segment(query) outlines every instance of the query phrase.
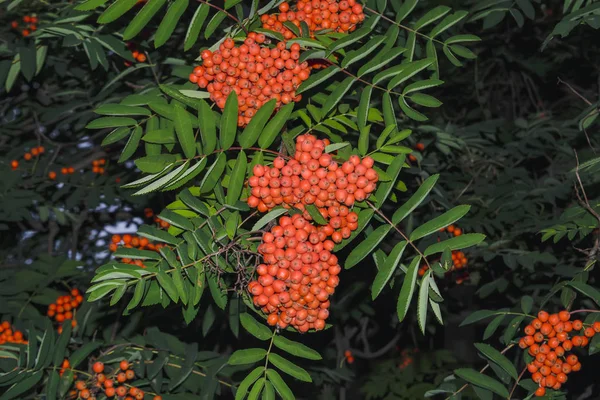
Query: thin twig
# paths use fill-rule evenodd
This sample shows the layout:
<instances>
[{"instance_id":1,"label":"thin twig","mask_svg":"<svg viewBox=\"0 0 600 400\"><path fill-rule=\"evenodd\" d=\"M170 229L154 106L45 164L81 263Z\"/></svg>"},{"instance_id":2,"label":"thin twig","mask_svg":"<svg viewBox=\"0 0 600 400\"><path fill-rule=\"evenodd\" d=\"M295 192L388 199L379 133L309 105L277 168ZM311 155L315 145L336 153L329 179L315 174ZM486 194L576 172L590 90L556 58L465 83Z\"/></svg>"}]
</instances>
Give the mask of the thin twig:
<instances>
[{"instance_id":1,"label":"thin twig","mask_svg":"<svg viewBox=\"0 0 600 400\"><path fill-rule=\"evenodd\" d=\"M201 3L209 6L219 11L224 13L230 18L235 21L246 34L246 35L249 33L245 26L243 25L239 19L227 11L220 7L210 3L208 1L202 0L196 0Z\"/></svg>"}]
</instances>

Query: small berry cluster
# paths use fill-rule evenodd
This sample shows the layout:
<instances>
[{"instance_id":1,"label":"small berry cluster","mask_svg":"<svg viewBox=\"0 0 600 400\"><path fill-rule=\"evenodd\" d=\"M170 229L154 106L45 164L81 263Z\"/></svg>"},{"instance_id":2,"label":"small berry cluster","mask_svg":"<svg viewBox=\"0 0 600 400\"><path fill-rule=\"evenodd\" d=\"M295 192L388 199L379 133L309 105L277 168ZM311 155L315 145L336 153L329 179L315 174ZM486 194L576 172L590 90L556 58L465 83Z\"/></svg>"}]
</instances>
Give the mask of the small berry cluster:
<instances>
[{"instance_id":1,"label":"small berry cluster","mask_svg":"<svg viewBox=\"0 0 600 400\"><path fill-rule=\"evenodd\" d=\"M61 296L57 298L56 302L49 305L47 311L47 316L53 319L60 324L67 320L71 320L72 327L75 327L77 324L74 318L75 311L83 303L83 297L78 289L75 288L71 290L70 294ZM60 334L62 331L62 325L57 328Z\"/></svg>"},{"instance_id":2,"label":"small berry cluster","mask_svg":"<svg viewBox=\"0 0 600 400\"><path fill-rule=\"evenodd\" d=\"M21 28L19 22L15 20L11 22L11 28L15 30L21 29L21 34L24 37L26 37L37 30L37 26L38 20L37 16L31 15L27 15L22 18L22 21L25 25Z\"/></svg>"},{"instance_id":3,"label":"small berry cluster","mask_svg":"<svg viewBox=\"0 0 600 400\"><path fill-rule=\"evenodd\" d=\"M353 354L352 356L352 352L350 350L346 350L344 353L344 355L345 359L348 364L353 364L355 360Z\"/></svg>"},{"instance_id":4,"label":"small berry cluster","mask_svg":"<svg viewBox=\"0 0 600 400\"><path fill-rule=\"evenodd\" d=\"M288 51L284 42L279 42L276 47L260 46L266 42L265 35L251 32L240 46L236 46L234 41L230 38L226 39L214 53L209 50L202 51L201 56L203 62L202 66L197 66L189 77L190 81L197 84L201 88L206 88L210 94L210 99L216 103L219 108L224 109L228 95L233 91L238 95L238 127L246 126L262 105L272 99L276 99L276 107L301 100L301 96L294 93L300 84L308 78L311 73L307 62L299 63L300 53L300 46L296 44L291 45Z\"/></svg>"},{"instance_id":5,"label":"small berry cluster","mask_svg":"<svg viewBox=\"0 0 600 400\"><path fill-rule=\"evenodd\" d=\"M296 5L295 10L291 10L289 2L284 2L279 5L280 14L272 15L265 14L261 16L261 20L263 28L281 33L286 40L292 39L297 36L283 24L288 21L295 25L302 32L302 22L305 22L308 27L310 36L314 38L315 32L326 30L342 33L352 32L356 29L357 25L365 19L362 5L355 0L299 0Z\"/></svg>"},{"instance_id":6,"label":"small berry cluster","mask_svg":"<svg viewBox=\"0 0 600 400\"><path fill-rule=\"evenodd\" d=\"M13 329L12 325L7 321L3 321L0 325L0 345L7 343L24 344L29 343L25 340L22 332L16 329Z\"/></svg>"},{"instance_id":7,"label":"small berry cluster","mask_svg":"<svg viewBox=\"0 0 600 400\"><path fill-rule=\"evenodd\" d=\"M62 167L61 170L61 174L64 175L70 175L74 174L75 170L74 167L70 166L72 167Z\"/></svg>"},{"instance_id":8,"label":"small berry cluster","mask_svg":"<svg viewBox=\"0 0 600 400\"><path fill-rule=\"evenodd\" d=\"M416 151L423 152L425 148L425 146L423 143L419 142L418 144L417 142L414 148ZM417 161L417 157L410 153L408 157L410 161L415 162Z\"/></svg>"},{"instance_id":9,"label":"small berry cluster","mask_svg":"<svg viewBox=\"0 0 600 400\"><path fill-rule=\"evenodd\" d=\"M281 156L275 159L272 167L256 165L248 182L251 189L251 194L248 199L249 206L262 212L266 212L279 205L285 208L297 208L304 212L304 217L309 220L313 219L306 210L307 205L315 205L322 217L328 221L327 225L319 227L319 231L332 238L335 243L339 243L357 229L358 214L349 211L356 201L363 201L375 190L379 175L373 168L374 160L368 156L363 159L353 154L349 160L340 165L329 154L325 153L325 148L329 142L325 140L317 140L313 135L300 135L297 139L295 157L287 162Z\"/></svg>"},{"instance_id":10,"label":"small berry cluster","mask_svg":"<svg viewBox=\"0 0 600 400\"><path fill-rule=\"evenodd\" d=\"M521 349L528 349L528 353L535 359L527 365L527 369L532 375L532 380L540 385L535 394L540 397L544 396L548 387L557 390L567 381L567 375L571 372L581 370L581 364L575 354L566 354L574 347L584 347L588 345L589 341L596 333L600 333L600 322L596 322L591 326L585 327L581 320L570 321L570 313L564 309L557 314L550 314L545 311L540 311L535 319L524 328L525 336L518 341ZM577 331L581 335L575 335Z\"/></svg>"},{"instance_id":11,"label":"small berry cluster","mask_svg":"<svg viewBox=\"0 0 600 400\"><path fill-rule=\"evenodd\" d=\"M135 372L130 368L131 364L126 360L122 360L119 364L119 368L115 368L112 372L105 374L105 365L101 362L95 362L92 367L93 373L88 381L79 380L75 382L75 390L70 392L71 398L95 400L103 391L104 397L111 398L115 397L125 400L142 400L146 397L146 393L141 389L126 383L135 379ZM156 395L152 400L162 400L162 396Z\"/></svg>"},{"instance_id":12,"label":"small berry cluster","mask_svg":"<svg viewBox=\"0 0 600 400\"><path fill-rule=\"evenodd\" d=\"M71 367L70 362L68 359L64 359L61 365L61 367L59 371L59 375L62 377L66 371ZM73 378L76 379L77 379L77 375L74 375Z\"/></svg>"},{"instance_id":13,"label":"small berry cluster","mask_svg":"<svg viewBox=\"0 0 600 400\"><path fill-rule=\"evenodd\" d=\"M106 159L102 158L103 159L93 160L92 163L92 172L96 174L104 174L105 172Z\"/></svg>"},{"instance_id":14,"label":"small berry cluster","mask_svg":"<svg viewBox=\"0 0 600 400\"><path fill-rule=\"evenodd\" d=\"M416 349L410 350L405 350L407 349L402 350L401 355L401 362L398 366L398 368L402 370L406 368L411 365L414 361L413 356L412 358L413 353L417 353L418 349L414 348Z\"/></svg>"},{"instance_id":15,"label":"small berry cluster","mask_svg":"<svg viewBox=\"0 0 600 400\"><path fill-rule=\"evenodd\" d=\"M23 157L25 161L29 161L33 159L33 157L37 157L44 153L46 149L42 146L36 146L38 147L33 147L29 152L25 152L23 156ZM17 160L12 160L11 162L11 166L12 170L16 170L19 166L19 161Z\"/></svg>"},{"instance_id":16,"label":"small berry cluster","mask_svg":"<svg viewBox=\"0 0 600 400\"><path fill-rule=\"evenodd\" d=\"M118 248L120 246L128 248L136 248L142 250L158 251L166 245L161 243L156 244L150 243L147 238L137 236L133 236L129 234L121 235L116 234L112 236L109 248L110 252L115 252ZM120 261L126 264L136 265L142 268L146 268L141 259L122 258Z\"/></svg>"},{"instance_id":17,"label":"small berry cluster","mask_svg":"<svg viewBox=\"0 0 600 400\"><path fill-rule=\"evenodd\" d=\"M137 62L142 63L143 63L147 61L147 57L144 53L144 52L138 50L136 45L132 42L128 42L127 45L128 50L130 50L132 56ZM132 63L127 61L126 61L124 65L128 67L132 65Z\"/></svg>"}]
</instances>

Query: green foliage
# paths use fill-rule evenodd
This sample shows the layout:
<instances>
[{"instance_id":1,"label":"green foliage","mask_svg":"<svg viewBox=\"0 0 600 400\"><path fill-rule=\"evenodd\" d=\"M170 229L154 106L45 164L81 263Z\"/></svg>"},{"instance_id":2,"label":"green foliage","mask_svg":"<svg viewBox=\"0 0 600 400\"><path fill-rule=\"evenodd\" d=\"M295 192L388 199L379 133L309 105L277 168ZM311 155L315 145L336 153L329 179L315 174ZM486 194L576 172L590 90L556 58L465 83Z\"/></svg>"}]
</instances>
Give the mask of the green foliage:
<instances>
[{"instance_id":1,"label":"green foliage","mask_svg":"<svg viewBox=\"0 0 600 400\"><path fill-rule=\"evenodd\" d=\"M0 399L66 398L75 380L85 377L94 361L113 367L123 358L133 363L137 386L168 399L203 398L336 398L354 391L368 399L410 399L441 395L468 398L525 397L536 388L519 374L524 362L516 346L522 329L540 309L592 309L585 323L596 320L600 297L595 269L599 226L597 134L598 98L594 73L559 69L569 58L586 65L597 56L598 3L592 1L555 3L471 1L460 11L445 5L410 0L364 1L365 21L350 34L322 31L311 35L286 21L302 50L301 61L324 63L296 91L303 100L277 108L275 100L267 101L245 128L237 125L240 98L233 90L222 111L188 79L202 49L215 49L226 37L241 42L249 31L264 32L274 46L282 34L261 29L260 16L277 12L278 2L158 0L78 0L74 2L3 2L0 74L2 132L0 167L2 258L0 281L0 316L25 334L28 344L0 343ZM247 180L256 164L270 164L277 156L294 157L296 136L308 133L331 141L325 150L341 163L353 155L373 157L379 178L375 195L354 205L359 227L333 249L344 267L341 285L332 299L327 330L300 336L290 328L270 328L246 288L261 260L257 248L262 233L280 216L296 212L280 207L260 215L247 205ZM86 301L61 328L47 316L47 306L76 286L86 293ZM157 247L121 246L108 252L112 234L133 234ZM452 256L463 252L469 257L468 271L453 267ZM38 17L37 29L22 35L24 15ZM446 332L464 346L438 351ZM462 343L474 324L484 341ZM561 96L541 84L560 76ZM306 207L316 224L326 223L316 207ZM589 355L600 350L599 337L590 342ZM417 352L396 347L412 341ZM569 388L569 396L583 393L583 387ZM65 358L72 366L59 374ZM453 237L449 227L465 232Z\"/></svg>"}]
</instances>

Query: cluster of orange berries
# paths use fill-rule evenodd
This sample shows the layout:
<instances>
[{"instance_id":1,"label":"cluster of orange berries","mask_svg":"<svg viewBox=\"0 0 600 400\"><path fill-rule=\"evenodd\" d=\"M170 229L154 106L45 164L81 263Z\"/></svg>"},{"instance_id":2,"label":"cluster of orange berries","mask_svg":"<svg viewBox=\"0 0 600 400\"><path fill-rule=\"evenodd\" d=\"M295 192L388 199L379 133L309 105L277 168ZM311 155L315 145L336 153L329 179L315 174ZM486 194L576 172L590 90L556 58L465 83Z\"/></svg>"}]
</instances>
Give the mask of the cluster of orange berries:
<instances>
[{"instance_id":1,"label":"cluster of orange berries","mask_svg":"<svg viewBox=\"0 0 600 400\"><path fill-rule=\"evenodd\" d=\"M102 158L103 159L93 160L92 163L92 172L96 174L103 174L105 173L105 169L104 167L106 163L106 159Z\"/></svg>"},{"instance_id":2,"label":"cluster of orange berries","mask_svg":"<svg viewBox=\"0 0 600 400\"><path fill-rule=\"evenodd\" d=\"M352 356L352 352L350 350L346 350L344 353L344 355L345 359L348 364L353 364L355 360L353 354Z\"/></svg>"},{"instance_id":3,"label":"cluster of orange berries","mask_svg":"<svg viewBox=\"0 0 600 400\"><path fill-rule=\"evenodd\" d=\"M423 143L419 142L418 144L417 142L414 148L416 151L423 152L425 148L425 146ZM417 161L417 157L410 153L408 157L410 161L415 162Z\"/></svg>"},{"instance_id":4,"label":"cluster of orange berries","mask_svg":"<svg viewBox=\"0 0 600 400\"><path fill-rule=\"evenodd\" d=\"M332 237L335 244L350 236L351 232L357 228L357 214L349 211L356 201L364 201L375 189L379 174L373 169L374 161L370 156L363 159L353 154L348 160L340 165L329 154L325 153L325 147L329 144L329 140L317 140L313 135L300 135L297 139L295 157L287 162L281 157L275 159L272 167L256 165L248 182L251 189L251 194L248 199L249 206L265 212L279 205L285 208L297 208L304 212L304 219L313 220L306 209L306 205L315 205L324 219L328 220L328 224L320 227L318 231Z\"/></svg>"},{"instance_id":5,"label":"cluster of orange berries","mask_svg":"<svg viewBox=\"0 0 600 400\"><path fill-rule=\"evenodd\" d=\"M45 148L42 146L38 146L33 148L28 152L25 152L23 156L23 157L25 161L29 161L33 159L33 157L37 157L45 152ZM12 170L16 170L19 166L19 161L17 160L12 160L11 162L11 166Z\"/></svg>"},{"instance_id":6,"label":"cluster of orange berries","mask_svg":"<svg viewBox=\"0 0 600 400\"><path fill-rule=\"evenodd\" d=\"M22 332L16 329L13 329L12 325L7 321L3 321L0 325L0 345L7 343L24 344L29 343L25 340Z\"/></svg>"},{"instance_id":7,"label":"cluster of orange berries","mask_svg":"<svg viewBox=\"0 0 600 400\"><path fill-rule=\"evenodd\" d=\"M92 369L94 373L88 382L81 380L75 381L75 390L69 392L72 398L93 400L102 392L108 398L116 397L125 400L143 400L146 395L143 390L126 383L135 379L135 372L130 368L131 366L127 360L122 360L119 364L119 368L114 370L109 374L105 374L105 367L103 363L98 361L93 364ZM152 400L162 400L162 396L156 395Z\"/></svg>"},{"instance_id":8,"label":"cluster of orange berries","mask_svg":"<svg viewBox=\"0 0 600 400\"><path fill-rule=\"evenodd\" d=\"M284 2L279 5L280 14L272 15L265 14L261 16L261 20L263 28L281 33L286 40L293 39L296 35L283 24L288 21L295 25L301 32L302 28L302 22L306 23L308 27L310 36L313 37L315 32L323 30L331 30L335 32L345 33L354 31L357 25L365 19L362 5L355 0L299 0L296 5L295 10L291 10L289 2Z\"/></svg>"},{"instance_id":9,"label":"cluster of orange berries","mask_svg":"<svg viewBox=\"0 0 600 400\"><path fill-rule=\"evenodd\" d=\"M246 126L262 105L272 99L276 99L276 107L301 100L301 96L294 93L300 84L308 78L311 73L307 62L299 63L300 53L300 46L293 43L288 51L284 42L280 42L273 48L260 45L265 43L266 39L265 35L251 32L240 46L236 46L234 41L230 38L226 39L214 53L209 50L202 51L201 56L203 62L202 66L196 66L188 78L192 83L196 83L200 88L206 88L210 94L210 98L222 110L225 106L227 97L233 90L238 96L238 127Z\"/></svg>"},{"instance_id":10,"label":"cluster of orange berries","mask_svg":"<svg viewBox=\"0 0 600 400\"><path fill-rule=\"evenodd\" d=\"M64 359L61 365L61 367L59 371L59 375L62 377L66 371L71 367L70 362L68 359ZM74 379L78 378L76 377L78 376L74 375Z\"/></svg>"},{"instance_id":11,"label":"cluster of orange berries","mask_svg":"<svg viewBox=\"0 0 600 400\"><path fill-rule=\"evenodd\" d=\"M148 239L146 238L128 234L122 236L117 234L112 236L109 248L110 252L115 252L119 246L130 248L136 248L140 250L148 250L157 252L166 245L161 243L156 244L150 243ZM122 258L121 262L132 265L136 265L142 268L146 268L141 259Z\"/></svg>"},{"instance_id":12,"label":"cluster of orange berries","mask_svg":"<svg viewBox=\"0 0 600 400\"><path fill-rule=\"evenodd\" d=\"M150 208L145 208L144 210L144 214L147 219L153 218L153 221L160 227L164 229L167 229L171 226L168 222L163 220L157 216L155 216L154 211Z\"/></svg>"},{"instance_id":13,"label":"cluster of orange berries","mask_svg":"<svg viewBox=\"0 0 600 400\"><path fill-rule=\"evenodd\" d=\"M280 218L277 225L263 235L258 251L263 257L264 263L257 266L258 280L249 283L248 289L253 296L254 304L268 314L267 323L284 328L289 325L301 332L324 329L330 306L329 296L333 294L339 283L340 266L337 257L331 252L336 245L358 228L358 215L349 209L356 200L364 200L374 189L379 175L372 169L373 161L369 156L362 160L356 155L340 166L324 150L329 141L317 140L313 135L300 135L297 139L295 157L287 162L281 157L275 159L272 167L258 165L253 168L254 175L249 178L249 185L252 189L247 203L263 213L278 205L288 208L295 208L303 212ZM316 227L306 205L315 205L327 224Z\"/></svg>"},{"instance_id":14,"label":"cluster of orange berries","mask_svg":"<svg viewBox=\"0 0 600 400\"><path fill-rule=\"evenodd\" d=\"M29 36L31 32L37 31L37 26L38 20L37 16L29 15L25 15L22 19L24 26L21 30L21 33L23 37ZM15 20L11 22L11 28L15 30L19 30L20 26L19 22Z\"/></svg>"},{"instance_id":15,"label":"cluster of orange berries","mask_svg":"<svg viewBox=\"0 0 600 400\"><path fill-rule=\"evenodd\" d=\"M586 328L581 320L570 321L570 313L564 309L557 314L550 314L545 311L540 311L535 319L524 328L525 336L519 340L520 349L528 349L528 353L535 358L527 367L528 371L532 374L532 380L540 385L535 393L538 397L544 396L548 387L557 390L567 381L567 375L571 372L581 370L581 364L575 354L566 354L574 347L584 347L588 345L589 341L596 333L600 333L600 322L595 322ZM576 336L576 332L581 333Z\"/></svg>"},{"instance_id":16,"label":"cluster of orange berries","mask_svg":"<svg viewBox=\"0 0 600 400\"><path fill-rule=\"evenodd\" d=\"M49 304L47 312L47 316L54 319L57 322L61 324L66 320L71 320L72 327L78 325L74 319L74 313L83 301L83 297L78 289L75 288L70 291L70 294L58 297L55 303ZM59 334L62 330L62 326L58 326Z\"/></svg>"},{"instance_id":17,"label":"cluster of orange berries","mask_svg":"<svg viewBox=\"0 0 600 400\"><path fill-rule=\"evenodd\" d=\"M411 354L419 352L417 348L416 348L412 350L402 350L401 355L401 362L398 366L398 368L402 370L406 368L413 363L414 360Z\"/></svg>"},{"instance_id":18,"label":"cluster of orange berries","mask_svg":"<svg viewBox=\"0 0 600 400\"><path fill-rule=\"evenodd\" d=\"M147 58L145 54L137 49L136 45L132 42L128 42L127 45L128 50L130 50L132 56L137 62L142 63L146 62ZM132 63L127 61L126 60L125 65L128 67L132 65Z\"/></svg>"}]
</instances>

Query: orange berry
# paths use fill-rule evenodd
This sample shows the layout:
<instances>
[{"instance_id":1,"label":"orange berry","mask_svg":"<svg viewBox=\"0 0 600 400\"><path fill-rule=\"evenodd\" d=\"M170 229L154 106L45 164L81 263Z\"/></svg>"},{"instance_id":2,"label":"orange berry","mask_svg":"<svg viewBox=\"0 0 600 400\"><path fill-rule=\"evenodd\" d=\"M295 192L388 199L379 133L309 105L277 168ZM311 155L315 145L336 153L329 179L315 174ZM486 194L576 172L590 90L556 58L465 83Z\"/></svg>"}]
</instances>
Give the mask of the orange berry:
<instances>
[{"instance_id":1,"label":"orange berry","mask_svg":"<svg viewBox=\"0 0 600 400\"><path fill-rule=\"evenodd\" d=\"M125 371L126 370L129 368L129 362L126 360L122 360L119 365L121 370Z\"/></svg>"},{"instance_id":2,"label":"orange berry","mask_svg":"<svg viewBox=\"0 0 600 400\"><path fill-rule=\"evenodd\" d=\"M568 311L564 310L559 312L558 316L560 320L561 321L565 322L569 320L570 318L570 314Z\"/></svg>"},{"instance_id":3,"label":"orange berry","mask_svg":"<svg viewBox=\"0 0 600 400\"><path fill-rule=\"evenodd\" d=\"M537 316L540 321L544 322L548 321L549 315L546 311L540 311Z\"/></svg>"},{"instance_id":4,"label":"orange berry","mask_svg":"<svg viewBox=\"0 0 600 400\"><path fill-rule=\"evenodd\" d=\"M95 373L100 373L104 371L104 365L103 363L98 361L99 362L94 363L92 368Z\"/></svg>"}]
</instances>

